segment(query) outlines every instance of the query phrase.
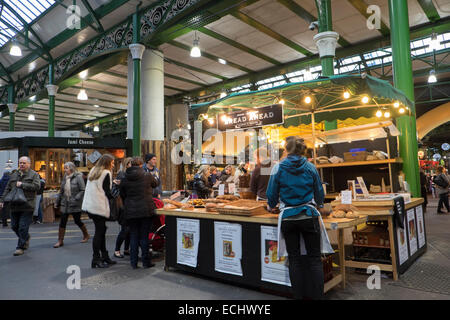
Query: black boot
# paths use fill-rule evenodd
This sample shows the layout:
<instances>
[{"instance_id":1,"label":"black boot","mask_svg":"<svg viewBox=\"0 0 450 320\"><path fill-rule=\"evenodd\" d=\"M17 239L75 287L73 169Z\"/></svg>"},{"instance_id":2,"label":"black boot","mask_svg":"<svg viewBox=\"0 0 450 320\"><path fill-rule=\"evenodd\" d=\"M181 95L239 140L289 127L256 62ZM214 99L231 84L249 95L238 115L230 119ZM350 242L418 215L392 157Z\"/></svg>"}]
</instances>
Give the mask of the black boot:
<instances>
[{"instance_id":1,"label":"black boot","mask_svg":"<svg viewBox=\"0 0 450 320\"><path fill-rule=\"evenodd\" d=\"M117 263L116 261L111 260L108 254L108 251L104 251L106 252L102 252L102 261L108 264L109 265L113 265Z\"/></svg>"},{"instance_id":2,"label":"black boot","mask_svg":"<svg viewBox=\"0 0 450 320\"><path fill-rule=\"evenodd\" d=\"M99 257L101 256L95 256L95 254L91 263L91 268L108 268L109 266L109 264L103 261L103 259Z\"/></svg>"}]
</instances>

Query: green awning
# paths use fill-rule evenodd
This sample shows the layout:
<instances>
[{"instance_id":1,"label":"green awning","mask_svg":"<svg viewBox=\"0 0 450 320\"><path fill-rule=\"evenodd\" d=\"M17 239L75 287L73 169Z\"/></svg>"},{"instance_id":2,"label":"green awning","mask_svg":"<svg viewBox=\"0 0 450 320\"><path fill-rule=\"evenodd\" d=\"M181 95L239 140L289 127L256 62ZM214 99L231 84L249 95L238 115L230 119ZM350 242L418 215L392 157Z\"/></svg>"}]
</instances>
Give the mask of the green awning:
<instances>
[{"instance_id":1,"label":"green awning","mask_svg":"<svg viewBox=\"0 0 450 320\"><path fill-rule=\"evenodd\" d=\"M284 108L284 114L288 123L296 122L307 123L311 121L311 112L315 113L315 121L320 122L324 120L330 121L338 119L343 120L350 118L356 119L362 116L367 117L372 117L378 108L384 111L390 111L392 116L396 117L401 115L398 111L402 107L407 107L412 111L414 103L406 97L403 93L392 86L389 82L367 75L340 75L305 82L291 83L276 87L258 91L231 94L223 98L208 102L191 105L191 109L195 114L206 113L213 115L243 109L261 107L277 103L282 99L285 101ZM365 104L360 101L365 94L369 98L369 102ZM313 102L307 103L303 100L307 96L313 97ZM350 93L350 98L346 99L342 96L345 90ZM394 108L394 102L400 102L400 108ZM303 114L299 120L292 120Z\"/></svg>"}]
</instances>

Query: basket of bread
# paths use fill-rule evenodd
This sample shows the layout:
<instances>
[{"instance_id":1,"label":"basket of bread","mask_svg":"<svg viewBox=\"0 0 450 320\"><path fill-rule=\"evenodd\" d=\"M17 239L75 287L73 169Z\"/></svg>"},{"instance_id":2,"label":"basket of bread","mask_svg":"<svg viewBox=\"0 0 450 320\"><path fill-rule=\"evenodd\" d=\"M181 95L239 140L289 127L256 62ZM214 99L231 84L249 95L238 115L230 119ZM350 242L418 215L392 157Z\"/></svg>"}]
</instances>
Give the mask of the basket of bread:
<instances>
[{"instance_id":1,"label":"basket of bread","mask_svg":"<svg viewBox=\"0 0 450 320\"><path fill-rule=\"evenodd\" d=\"M168 199L163 199L164 205L164 209L191 209L195 207L192 204L188 203L183 203L176 201Z\"/></svg>"},{"instance_id":2,"label":"basket of bread","mask_svg":"<svg viewBox=\"0 0 450 320\"><path fill-rule=\"evenodd\" d=\"M244 216L262 215L267 213L265 206L268 205L264 202L259 202L254 200L243 199L235 201L222 205L216 207L217 212L221 214L239 215Z\"/></svg>"},{"instance_id":3,"label":"basket of bread","mask_svg":"<svg viewBox=\"0 0 450 320\"><path fill-rule=\"evenodd\" d=\"M348 218L350 219L359 218L359 212L358 212L356 207L350 204L340 204L333 208L333 212L330 215L331 218Z\"/></svg>"}]
</instances>

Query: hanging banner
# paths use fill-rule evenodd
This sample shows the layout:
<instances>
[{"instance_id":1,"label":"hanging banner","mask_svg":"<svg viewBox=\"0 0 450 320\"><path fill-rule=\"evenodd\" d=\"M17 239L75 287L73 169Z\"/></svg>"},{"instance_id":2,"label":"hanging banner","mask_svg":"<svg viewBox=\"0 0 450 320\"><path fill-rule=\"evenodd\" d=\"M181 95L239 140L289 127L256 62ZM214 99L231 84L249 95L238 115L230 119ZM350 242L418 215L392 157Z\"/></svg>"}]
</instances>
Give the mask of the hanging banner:
<instances>
[{"instance_id":1,"label":"hanging banner","mask_svg":"<svg viewBox=\"0 0 450 320\"><path fill-rule=\"evenodd\" d=\"M416 253L418 249L417 242L417 230L415 216L414 212L414 208L407 211L407 215L408 233L408 237L410 249L410 254L411 256L415 254Z\"/></svg>"},{"instance_id":2,"label":"hanging banner","mask_svg":"<svg viewBox=\"0 0 450 320\"><path fill-rule=\"evenodd\" d=\"M177 218L177 263L197 268L197 261L198 251L200 236L200 221L196 219L187 219Z\"/></svg>"},{"instance_id":3,"label":"hanging banner","mask_svg":"<svg viewBox=\"0 0 450 320\"><path fill-rule=\"evenodd\" d=\"M398 251L399 265L401 265L408 260L409 256L408 251L407 237L406 230L406 226L405 228L401 228L401 227L397 225L396 229L397 235L398 247ZM403 223L404 225L404 220Z\"/></svg>"},{"instance_id":4,"label":"hanging banner","mask_svg":"<svg viewBox=\"0 0 450 320\"><path fill-rule=\"evenodd\" d=\"M258 108L254 108L242 111L238 111L224 114L219 114L217 117L218 130L221 131L231 130L260 127L269 125L280 124L284 123L283 108L281 104L276 104L272 105Z\"/></svg>"},{"instance_id":5,"label":"hanging banner","mask_svg":"<svg viewBox=\"0 0 450 320\"><path fill-rule=\"evenodd\" d=\"M242 255L242 226L239 224L235 224L223 222L214 222L215 267L215 271L236 275L241 276L243 275L241 263Z\"/></svg>"},{"instance_id":6,"label":"hanging banner","mask_svg":"<svg viewBox=\"0 0 450 320\"><path fill-rule=\"evenodd\" d=\"M277 235L278 233L276 227L266 226L261 226L261 280L278 284L289 286L291 285L289 274L288 263L286 257L282 257L279 261L277 258L277 249L278 239Z\"/></svg>"},{"instance_id":7,"label":"hanging banner","mask_svg":"<svg viewBox=\"0 0 450 320\"><path fill-rule=\"evenodd\" d=\"M425 245L426 241L425 234L424 222L423 215L423 210L422 206L417 206L416 208L417 226L418 232L418 236L419 248L421 248Z\"/></svg>"}]
</instances>

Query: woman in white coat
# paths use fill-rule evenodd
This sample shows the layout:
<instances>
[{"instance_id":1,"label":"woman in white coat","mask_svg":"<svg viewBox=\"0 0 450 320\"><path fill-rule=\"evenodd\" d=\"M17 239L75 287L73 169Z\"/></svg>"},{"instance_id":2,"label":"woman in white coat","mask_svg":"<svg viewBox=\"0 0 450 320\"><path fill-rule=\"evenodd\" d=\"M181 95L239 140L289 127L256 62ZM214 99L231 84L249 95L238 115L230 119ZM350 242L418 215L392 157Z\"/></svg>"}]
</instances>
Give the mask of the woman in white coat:
<instances>
[{"instance_id":1,"label":"woman in white coat","mask_svg":"<svg viewBox=\"0 0 450 320\"><path fill-rule=\"evenodd\" d=\"M105 153L97 162L95 166L91 170L88 176L82 207L82 210L87 212L89 216L93 221L95 226L95 232L93 240L93 259L91 265L92 268L104 268L116 263L109 258L108 252L106 249L106 222L110 216L110 210L109 201L112 197L111 193L112 183L112 175L111 171L114 166L114 156Z\"/></svg>"}]
</instances>

